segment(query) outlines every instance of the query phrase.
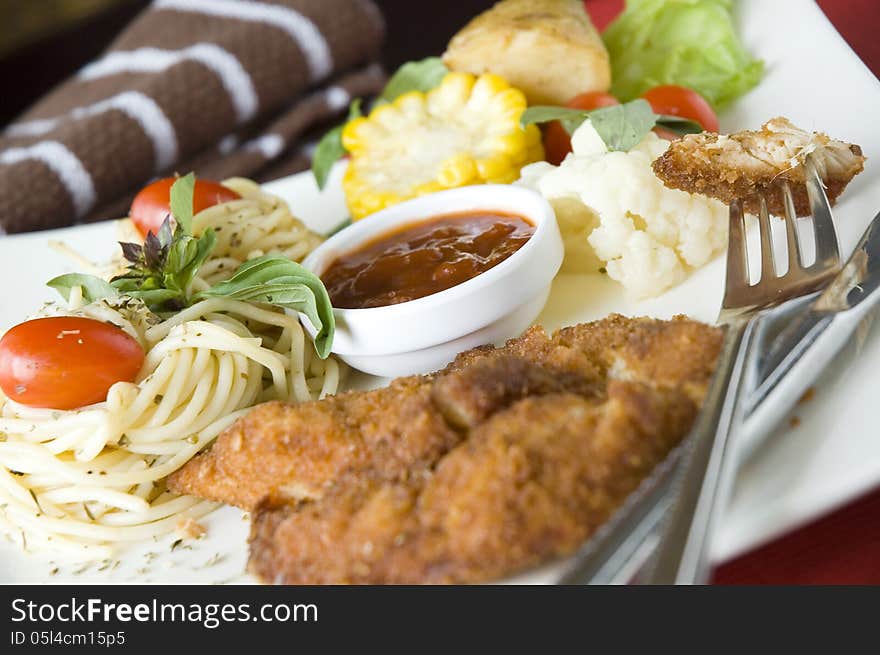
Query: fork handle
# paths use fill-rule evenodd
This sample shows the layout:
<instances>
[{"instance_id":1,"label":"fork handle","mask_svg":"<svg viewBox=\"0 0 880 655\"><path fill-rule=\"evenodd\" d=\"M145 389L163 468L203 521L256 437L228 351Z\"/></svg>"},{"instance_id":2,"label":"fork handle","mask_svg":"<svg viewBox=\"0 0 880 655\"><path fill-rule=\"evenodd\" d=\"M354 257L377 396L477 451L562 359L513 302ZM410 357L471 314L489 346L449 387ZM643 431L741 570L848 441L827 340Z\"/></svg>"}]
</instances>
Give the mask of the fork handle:
<instances>
[{"instance_id":1,"label":"fork handle","mask_svg":"<svg viewBox=\"0 0 880 655\"><path fill-rule=\"evenodd\" d=\"M730 433L742 419L740 397L746 356L752 339L754 323L747 317L736 317L728 323L715 371L702 409L689 437L690 445L677 475L678 479L674 485L674 504L663 530L659 546L647 577L643 582L649 584L705 584L710 574L709 544L715 520L726 503L735 468L735 458L731 457Z\"/></svg>"}]
</instances>

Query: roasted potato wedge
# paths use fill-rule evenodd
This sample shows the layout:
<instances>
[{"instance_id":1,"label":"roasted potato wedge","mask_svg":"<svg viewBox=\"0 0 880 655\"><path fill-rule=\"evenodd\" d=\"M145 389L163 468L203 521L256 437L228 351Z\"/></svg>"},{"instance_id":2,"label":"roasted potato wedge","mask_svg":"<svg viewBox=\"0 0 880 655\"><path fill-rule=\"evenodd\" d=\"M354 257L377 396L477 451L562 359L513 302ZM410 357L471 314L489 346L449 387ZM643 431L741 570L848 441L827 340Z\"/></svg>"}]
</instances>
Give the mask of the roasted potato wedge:
<instances>
[{"instance_id":1,"label":"roasted potato wedge","mask_svg":"<svg viewBox=\"0 0 880 655\"><path fill-rule=\"evenodd\" d=\"M450 69L478 74L489 72L500 76L525 93L529 104L546 104L563 105L577 94L592 91L607 91L610 85L609 56L599 35L586 12L582 0L503 0L474 19L453 37L443 57L444 62Z\"/></svg>"}]
</instances>

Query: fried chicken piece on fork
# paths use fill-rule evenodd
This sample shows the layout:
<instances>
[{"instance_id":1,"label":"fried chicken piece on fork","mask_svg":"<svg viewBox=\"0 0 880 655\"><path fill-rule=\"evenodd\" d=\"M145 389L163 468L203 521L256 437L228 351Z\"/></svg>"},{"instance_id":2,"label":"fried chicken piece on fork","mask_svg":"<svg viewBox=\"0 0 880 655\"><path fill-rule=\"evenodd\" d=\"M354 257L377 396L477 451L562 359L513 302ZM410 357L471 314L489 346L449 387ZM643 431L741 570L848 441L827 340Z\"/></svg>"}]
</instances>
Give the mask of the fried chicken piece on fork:
<instances>
[{"instance_id":1,"label":"fried chicken piece on fork","mask_svg":"<svg viewBox=\"0 0 880 655\"><path fill-rule=\"evenodd\" d=\"M785 118L777 117L767 122L758 131L744 131L729 135L710 133L692 134L672 142L666 152L653 162L654 173L669 187L716 198L728 205L738 198L745 198L744 210L754 214L759 212L758 193L767 197L769 213L784 216L783 195L777 191L782 182L787 182L792 192L796 216L810 215L810 207L805 184L805 157L811 154L826 188L828 198L832 205L855 175L863 171L865 158L859 146L832 139L824 134L802 130Z\"/></svg>"}]
</instances>

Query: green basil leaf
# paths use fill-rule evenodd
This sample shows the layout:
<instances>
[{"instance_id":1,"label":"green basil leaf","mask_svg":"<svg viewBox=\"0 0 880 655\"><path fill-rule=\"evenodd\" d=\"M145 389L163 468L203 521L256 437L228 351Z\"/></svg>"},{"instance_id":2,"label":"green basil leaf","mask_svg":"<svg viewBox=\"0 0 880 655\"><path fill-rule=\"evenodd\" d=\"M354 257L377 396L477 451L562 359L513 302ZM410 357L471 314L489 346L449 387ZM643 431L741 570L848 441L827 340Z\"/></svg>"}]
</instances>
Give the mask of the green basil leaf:
<instances>
[{"instance_id":1,"label":"green basil leaf","mask_svg":"<svg viewBox=\"0 0 880 655\"><path fill-rule=\"evenodd\" d=\"M318 277L298 264L279 255L267 255L244 262L231 278L197 294L197 298L222 296L245 301L267 303L304 313L318 332L315 339L316 351L321 358L326 358L330 353L335 331L335 321L330 300L325 287Z\"/></svg>"},{"instance_id":2,"label":"green basil leaf","mask_svg":"<svg viewBox=\"0 0 880 655\"><path fill-rule=\"evenodd\" d=\"M567 120L576 122L578 126L588 116L590 112L586 110L554 106L535 105L527 108L521 115L520 120L521 127L525 127L530 124L535 123L544 123L556 120Z\"/></svg>"},{"instance_id":3,"label":"green basil leaf","mask_svg":"<svg viewBox=\"0 0 880 655\"><path fill-rule=\"evenodd\" d=\"M197 244L197 240L187 235L182 235L177 240L176 238L169 248L161 271L164 277L169 278L175 278L195 255Z\"/></svg>"},{"instance_id":4,"label":"green basil leaf","mask_svg":"<svg viewBox=\"0 0 880 655\"><path fill-rule=\"evenodd\" d=\"M341 138L341 133L344 126L338 126L325 134L319 142L313 155L311 169L317 183L319 189L323 189L330 172L334 163L344 156L346 152L342 145Z\"/></svg>"},{"instance_id":5,"label":"green basil leaf","mask_svg":"<svg viewBox=\"0 0 880 655\"><path fill-rule=\"evenodd\" d=\"M192 172L186 175L177 179L173 184L170 190L170 206L171 212L179 225L185 233L190 234L191 232L193 212L193 201L195 181L195 176Z\"/></svg>"},{"instance_id":6,"label":"green basil leaf","mask_svg":"<svg viewBox=\"0 0 880 655\"><path fill-rule=\"evenodd\" d=\"M172 243L176 232L180 231L181 233L185 233L180 225L176 225L172 228L172 221L170 217L166 216L161 225L157 236L161 246L166 247Z\"/></svg>"},{"instance_id":7,"label":"green basil leaf","mask_svg":"<svg viewBox=\"0 0 880 655\"><path fill-rule=\"evenodd\" d=\"M161 273L163 287L177 291L184 297L199 269L210 254L216 244L216 234L212 228L208 228L198 238L180 233L172 243L169 249Z\"/></svg>"},{"instance_id":8,"label":"green basil leaf","mask_svg":"<svg viewBox=\"0 0 880 655\"><path fill-rule=\"evenodd\" d=\"M661 117L654 113L647 101L641 98L624 104L598 108L588 111L561 107L545 106L528 107L522 114L520 121L523 126L533 123L541 123L559 120L570 135L588 118L610 151L626 151L636 146L655 125Z\"/></svg>"},{"instance_id":9,"label":"green basil leaf","mask_svg":"<svg viewBox=\"0 0 880 655\"><path fill-rule=\"evenodd\" d=\"M653 111L649 103L643 99L638 99L624 104L600 108L590 112L589 117L592 124L610 151L627 151L639 144L641 141L656 124L657 116Z\"/></svg>"},{"instance_id":10,"label":"green basil leaf","mask_svg":"<svg viewBox=\"0 0 880 655\"><path fill-rule=\"evenodd\" d=\"M183 268L180 273L180 280L181 288L188 289L191 283L200 268L210 255L217 243L217 239L215 231L211 228L206 228L195 242L195 251L192 257Z\"/></svg>"},{"instance_id":11,"label":"green basil leaf","mask_svg":"<svg viewBox=\"0 0 880 655\"><path fill-rule=\"evenodd\" d=\"M85 274L70 273L58 276L47 282L47 286L56 290L65 300L69 300L71 289L76 286L81 287L83 298L88 302L106 298L113 298L119 295L118 291L106 281L98 277Z\"/></svg>"},{"instance_id":12,"label":"green basil leaf","mask_svg":"<svg viewBox=\"0 0 880 655\"><path fill-rule=\"evenodd\" d=\"M431 57L418 61L407 62L398 69L388 82L379 98L380 101L391 102L401 95L411 91L417 91L426 92L438 86L449 70L438 57Z\"/></svg>"},{"instance_id":13,"label":"green basil leaf","mask_svg":"<svg viewBox=\"0 0 880 655\"><path fill-rule=\"evenodd\" d=\"M169 310L184 308L187 304L185 296L181 290L167 287L165 278L156 274L145 274L136 270L131 273L113 278L110 283L113 288L122 294L143 300L150 310L158 313Z\"/></svg>"},{"instance_id":14,"label":"green basil leaf","mask_svg":"<svg viewBox=\"0 0 880 655\"><path fill-rule=\"evenodd\" d=\"M346 119L346 123L354 119L362 116L362 98L356 98L350 103L348 115Z\"/></svg>"},{"instance_id":15,"label":"green basil leaf","mask_svg":"<svg viewBox=\"0 0 880 655\"><path fill-rule=\"evenodd\" d=\"M705 131L702 125L693 120L677 116L669 115L660 115L657 120L657 126L662 127L667 130L675 133L681 135L700 133Z\"/></svg>"},{"instance_id":16,"label":"green basil leaf","mask_svg":"<svg viewBox=\"0 0 880 655\"><path fill-rule=\"evenodd\" d=\"M318 144L313 155L311 168L319 189L323 189L330 172L334 163L345 155L346 151L342 144L341 136L344 124L362 115L361 108L361 99L357 98L350 104L348 116L345 123L327 132Z\"/></svg>"},{"instance_id":17,"label":"green basil leaf","mask_svg":"<svg viewBox=\"0 0 880 655\"><path fill-rule=\"evenodd\" d=\"M159 313L165 311L182 309L186 304L181 297L180 293L172 289L160 288L153 289L144 289L125 291L126 295L140 299L154 312Z\"/></svg>"},{"instance_id":18,"label":"green basil leaf","mask_svg":"<svg viewBox=\"0 0 880 655\"><path fill-rule=\"evenodd\" d=\"M571 108L551 106L534 106L526 109L521 116L520 122L523 127L531 123L544 123L558 120L569 135L573 134L576 130L590 115L592 110L584 110Z\"/></svg>"}]
</instances>

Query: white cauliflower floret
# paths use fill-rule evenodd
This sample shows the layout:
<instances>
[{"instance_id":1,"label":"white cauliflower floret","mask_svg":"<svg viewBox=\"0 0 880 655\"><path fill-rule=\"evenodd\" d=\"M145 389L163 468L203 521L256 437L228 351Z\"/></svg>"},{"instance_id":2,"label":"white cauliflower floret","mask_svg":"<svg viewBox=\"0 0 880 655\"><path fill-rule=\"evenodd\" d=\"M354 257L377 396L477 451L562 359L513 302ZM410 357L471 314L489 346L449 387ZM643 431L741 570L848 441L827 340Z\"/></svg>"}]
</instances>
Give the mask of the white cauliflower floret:
<instances>
[{"instance_id":1,"label":"white cauliflower floret","mask_svg":"<svg viewBox=\"0 0 880 655\"><path fill-rule=\"evenodd\" d=\"M651 163L665 151L669 143L650 132L638 146L627 152L609 152L588 120L572 136L573 152L557 167L542 162L523 168L520 184L536 189L550 201L556 211L566 249L563 271L594 271L603 264L609 276L622 284L637 297L653 296L682 281L691 269L704 265L724 248L726 240L727 209L718 201L667 188L652 172Z\"/></svg>"}]
</instances>

